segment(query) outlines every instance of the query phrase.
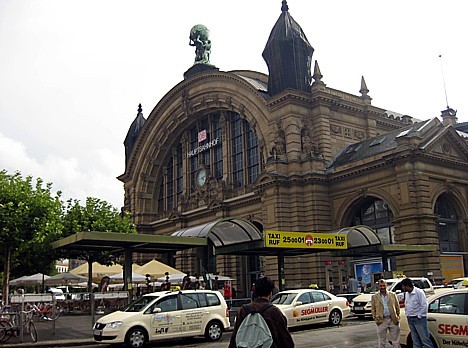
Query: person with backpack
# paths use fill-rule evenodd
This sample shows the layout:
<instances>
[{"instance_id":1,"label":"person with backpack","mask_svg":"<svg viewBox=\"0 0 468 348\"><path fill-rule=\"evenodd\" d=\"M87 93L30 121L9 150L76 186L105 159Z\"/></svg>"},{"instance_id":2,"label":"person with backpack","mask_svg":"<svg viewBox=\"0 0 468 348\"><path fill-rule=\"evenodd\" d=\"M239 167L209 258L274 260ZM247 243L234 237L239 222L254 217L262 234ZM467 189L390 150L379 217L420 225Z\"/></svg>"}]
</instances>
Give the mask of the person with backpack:
<instances>
[{"instance_id":1,"label":"person with backpack","mask_svg":"<svg viewBox=\"0 0 468 348\"><path fill-rule=\"evenodd\" d=\"M268 276L257 279L255 286L256 297L254 301L240 308L237 314L234 329L230 341L229 348L293 348L295 345L291 335L287 327L287 322L286 318L278 307L274 306L270 301L275 284Z\"/></svg>"}]
</instances>

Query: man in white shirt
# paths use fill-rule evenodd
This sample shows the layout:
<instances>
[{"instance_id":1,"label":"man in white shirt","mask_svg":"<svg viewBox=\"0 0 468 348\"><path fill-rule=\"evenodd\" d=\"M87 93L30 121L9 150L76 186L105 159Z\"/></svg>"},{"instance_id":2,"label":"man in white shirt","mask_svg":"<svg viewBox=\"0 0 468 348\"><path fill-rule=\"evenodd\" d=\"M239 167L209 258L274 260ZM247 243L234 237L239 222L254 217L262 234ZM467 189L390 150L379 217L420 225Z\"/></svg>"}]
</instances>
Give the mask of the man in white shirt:
<instances>
[{"instance_id":1,"label":"man in white shirt","mask_svg":"<svg viewBox=\"0 0 468 348\"><path fill-rule=\"evenodd\" d=\"M401 281L402 286L402 290L407 292L405 295L405 312L410 330L414 348L433 348L433 345L430 339L427 323L427 302L426 295L424 291L414 286L410 278L406 278Z\"/></svg>"}]
</instances>

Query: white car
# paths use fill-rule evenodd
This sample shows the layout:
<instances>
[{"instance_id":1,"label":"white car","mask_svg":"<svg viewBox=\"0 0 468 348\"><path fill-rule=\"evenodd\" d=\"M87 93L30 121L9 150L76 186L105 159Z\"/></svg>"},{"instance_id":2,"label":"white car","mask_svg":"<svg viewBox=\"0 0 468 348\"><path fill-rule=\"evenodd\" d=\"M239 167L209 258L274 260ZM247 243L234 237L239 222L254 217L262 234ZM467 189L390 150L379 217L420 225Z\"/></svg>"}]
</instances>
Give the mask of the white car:
<instances>
[{"instance_id":1,"label":"white car","mask_svg":"<svg viewBox=\"0 0 468 348\"><path fill-rule=\"evenodd\" d=\"M65 296L63 292L63 290L56 288L49 288L47 291L47 292L52 294L54 297L56 301L63 301L65 300Z\"/></svg>"},{"instance_id":2,"label":"white car","mask_svg":"<svg viewBox=\"0 0 468 348\"><path fill-rule=\"evenodd\" d=\"M123 309L101 317L95 324L93 328L93 336L96 341L108 343L124 343L131 348L141 347L151 341L164 340L174 338L190 337L204 335L209 341L218 341L222 336L223 331L230 327L228 306L219 291L203 290L184 290L182 291L166 291L147 294L131 303Z\"/></svg>"},{"instance_id":3,"label":"white car","mask_svg":"<svg viewBox=\"0 0 468 348\"><path fill-rule=\"evenodd\" d=\"M363 293L353 298L351 302L351 314L358 316L372 316L371 307L371 299L373 295L378 291L378 287L377 283L375 283ZM414 285L419 288L425 291L427 297L428 296L434 294L434 289L431 282L427 278L421 277L410 277ZM395 278L393 279L386 279L387 285L387 290L395 292L398 296L401 301L403 299L401 287L401 282L403 278Z\"/></svg>"},{"instance_id":4,"label":"white car","mask_svg":"<svg viewBox=\"0 0 468 348\"><path fill-rule=\"evenodd\" d=\"M435 348L456 347L468 347L468 288L463 289L448 289L442 293L436 294L428 298L428 310L427 321L431 340ZM401 315L400 325L401 329L400 344L409 348L413 347L410 329L403 309Z\"/></svg>"},{"instance_id":5,"label":"white car","mask_svg":"<svg viewBox=\"0 0 468 348\"><path fill-rule=\"evenodd\" d=\"M287 323L288 327L292 327L306 325L316 323L328 322L332 325L339 325L344 317L348 316L350 312L349 303L346 298L334 296L334 295L322 290L300 289L283 291L278 293L272 298L271 302L279 308L287 318Z\"/></svg>"},{"instance_id":6,"label":"white car","mask_svg":"<svg viewBox=\"0 0 468 348\"><path fill-rule=\"evenodd\" d=\"M436 288L435 289L435 293L439 293L444 292L448 290L461 288L468 287L468 277L459 277L461 278L456 278L454 279L449 283L445 286L440 286Z\"/></svg>"}]
</instances>

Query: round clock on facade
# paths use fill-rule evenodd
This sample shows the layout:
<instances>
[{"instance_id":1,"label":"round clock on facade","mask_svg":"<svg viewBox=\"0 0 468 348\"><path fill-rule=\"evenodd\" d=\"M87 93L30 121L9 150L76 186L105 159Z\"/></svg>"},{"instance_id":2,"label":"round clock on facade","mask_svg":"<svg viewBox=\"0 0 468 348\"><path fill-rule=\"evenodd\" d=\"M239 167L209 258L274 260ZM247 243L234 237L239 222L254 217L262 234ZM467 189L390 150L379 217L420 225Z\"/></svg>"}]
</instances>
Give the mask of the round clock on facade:
<instances>
[{"instance_id":1,"label":"round clock on facade","mask_svg":"<svg viewBox=\"0 0 468 348\"><path fill-rule=\"evenodd\" d=\"M205 168L201 168L197 171L196 176L196 184L201 187L202 186L204 186L207 181L208 175L207 171Z\"/></svg>"}]
</instances>

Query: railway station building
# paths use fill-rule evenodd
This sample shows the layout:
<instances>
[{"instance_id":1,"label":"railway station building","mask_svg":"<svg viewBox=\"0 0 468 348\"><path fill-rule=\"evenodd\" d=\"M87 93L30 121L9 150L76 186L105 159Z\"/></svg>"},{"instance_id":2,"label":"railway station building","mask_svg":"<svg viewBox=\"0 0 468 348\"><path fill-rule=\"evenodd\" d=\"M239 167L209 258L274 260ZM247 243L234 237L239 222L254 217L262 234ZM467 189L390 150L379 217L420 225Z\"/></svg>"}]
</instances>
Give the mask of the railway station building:
<instances>
[{"instance_id":1,"label":"railway station building","mask_svg":"<svg viewBox=\"0 0 468 348\"><path fill-rule=\"evenodd\" d=\"M290 14L287 3L283 0L280 14L265 45L263 56L268 67L268 75L247 69L231 71L214 66L203 56L190 67L181 67L184 77L176 86L168 86L168 92L145 118L141 106L125 140L125 172L118 177L125 189L124 209L130 211L139 233L152 235L209 236L208 246L177 251L161 257L163 261L192 274L201 274L205 271L231 277L237 290L247 296L252 282L262 274L278 280L278 262L274 254L236 251L236 244L273 231L328 233L358 226L366 226L372 229L380 245L434 245L436 250L424 253L392 254L387 258L372 254L372 262L379 259L387 270L399 271L408 276L423 276L443 281L447 262L458 261L462 272L468 274L468 137L466 123L458 123L456 112L451 108L435 113L433 118L420 120L373 105L371 96L364 77L356 83L357 95L327 86L326 75L313 58L314 49L299 25ZM355 264L365 263L369 256L358 252L340 255L326 251L285 256L284 261L285 287L306 287L313 282L321 287L343 284L346 274L353 274ZM218 254L216 246L230 246L231 253Z\"/></svg>"}]
</instances>

